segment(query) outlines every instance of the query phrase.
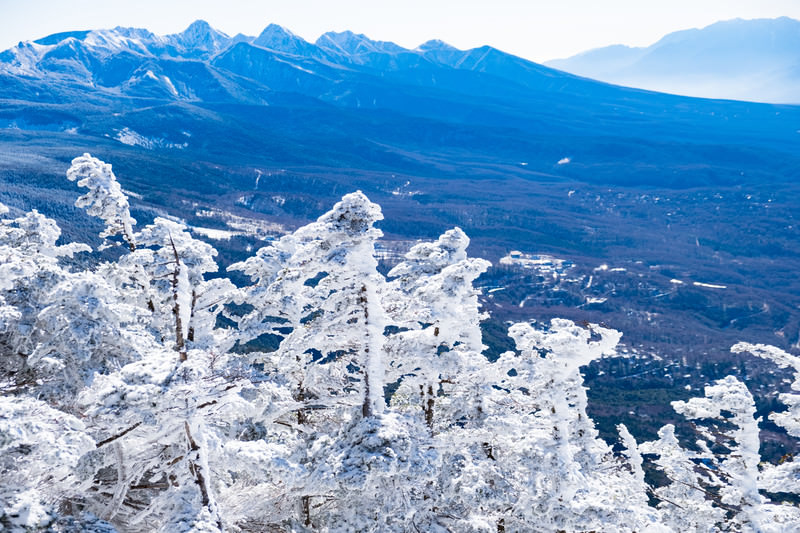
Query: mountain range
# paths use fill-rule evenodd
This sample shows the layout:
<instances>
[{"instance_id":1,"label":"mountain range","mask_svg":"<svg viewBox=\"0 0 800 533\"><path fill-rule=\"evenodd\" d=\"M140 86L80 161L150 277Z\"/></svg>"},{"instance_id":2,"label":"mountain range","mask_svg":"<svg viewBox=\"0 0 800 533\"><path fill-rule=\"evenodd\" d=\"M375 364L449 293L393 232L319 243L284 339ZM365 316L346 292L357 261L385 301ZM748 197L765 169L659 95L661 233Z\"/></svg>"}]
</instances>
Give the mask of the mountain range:
<instances>
[{"instance_id":1,"label":"mountain range","mask_svg":"<svg viewBox=\"0 0 800 533\"><path fill-rule=\"evenodd\" d=\"M512 174L566 176L594 182L696 184L712 181L740 181L742 173L789 180L798 171L788 163L795 158L797 108L786 108L686 99L600 83L536 64L488 46L462 51L439 41L429 41L412 50L350 32L326 33L313 44L272 23L258 37L227 36L199 20L177 35L157 36L144 29L125 28L60 33L14 47L0 54L0 126L37 131L68 132L74 141L84 135L155 147L220 152L282 161L287 157L327 165L334 153L339 165L347 161L349 166L433 171L439 164L420 165L420 154L469 151L470 163L453 156L445 167L476 173L475 158L510 166ZM733 161L727 152L731 143L743 146ZM770 171L771 164L782 159L790 170ZM685 168L704 168L704 172L684 172ZM566 156L572 163L558 165Z\"/></svg>"},{"instance_id":2,"label":"mountain range","mask_svg":"<svg viewBox=\"0 0 800 533\"><path fill-rule=\"evenodd\" d=\"M86 151L110 163L131 199L134 217L142 224L164 214L180 217L206 238L214 238L222 266L244 258L264 239L318 217L346 193L359 189L384 208L382 228L392 245L380 253L388 263L415 242L459 225L471 238L470 255L486 257L496 265L479 281L484 304L492 309L495 322L485 326L486 342L495 355L510 346L502 321L563 317L606 324L622 331L630 352L662 356L594 370L590 382L607 409L627 408L596 420L624 420L630 410L632 379L649 391L640 406L661 423L671 410L667 403L654 410L652 391L690 386L746 369L748 381L759 382L759 363L728 353L735 341L768 342L789 350L800 340L800 280L800 241L797 237L800 184L800 107L682 97L602 83L537 64L488 46L462 51L434 39L412 50L350 32L327 33L311 44L278 25L268 25L259 36L225 35L200 20L181 33L162 37L135 27L61 33L21 44L0 54L0 201L14 209L36 208L61 222L67 240L91 241L101 228L73 205L78 189L63 176L70 160ZM559 266L556 272L527 267L546 263Z\"/></svg>"},{"instance_id":3,"label":"mountain range","mask_svg":"<svg viewBox=\"0 0 800 533\"><path fill-rule=\"evenodd\" d=\"M775 19L731 20L718 22L701 29L691 29L671 33L648 47L632 47L616 45L590 50L568 58L544 62L549 66L578 75L621 85L685 95L779 103L800 103L800 21L785 17Z\"/></svg>"}]
</instances>

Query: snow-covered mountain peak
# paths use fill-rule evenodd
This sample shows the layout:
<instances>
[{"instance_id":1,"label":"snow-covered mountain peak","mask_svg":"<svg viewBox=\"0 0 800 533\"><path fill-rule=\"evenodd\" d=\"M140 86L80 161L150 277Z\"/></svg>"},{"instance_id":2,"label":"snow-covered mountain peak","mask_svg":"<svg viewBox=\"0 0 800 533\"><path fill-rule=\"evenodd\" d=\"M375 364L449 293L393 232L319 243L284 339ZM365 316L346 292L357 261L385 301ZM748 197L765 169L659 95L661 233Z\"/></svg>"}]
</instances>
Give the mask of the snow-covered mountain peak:
<instances>
[{"instance_id":1,"label":"snow-covered mountain peak","mask_svg":"<svg viewBox=\"0 0 800 533\"><path fill-rule=\"evenodd\" d=\"M316 41L316 45L322 48L338 53L348 55L356 55L375 52L398 52L405 51L406 49L394 43L385 41L373 41L363 34L357 34L351 31L347 30L343 32L328 32L324 34Z\"/></svg>"},{"instance_id":2,"label":"snow-covered mountain peak","mask_svg":"<svg viewBox=\"0 0 800 533\"><path fill-rule=\"evenodd\" d=\"M238 33L231 39L231 44L236 44L241 42L245 42L249 43L253 41L255 39L251 36L249 36L242 33Z\"/></svg>"},{"instance_id":3,"label":"snow-covered mountain peak","mask_svg":"<svg viewBox=\"0 0 800 533\"><path fill-rule=\"evenodd\" d=\"M212 28L209 23L202 19L198 19L190 24L184 31L179 34L188 39L201 39L219 32Z\"/></svg>"},{"instance_id":4,"label":"snow-covered mountain peak","mask_svg":"<svg viewBox=\"0 0 800 533\"><path fill-rule=\"evenodd\" d=\"M84 30L82 31L74 31L62 32L54 34L32 41L39 45L44 45L46 46L56 44L69 38L75 38L82 41L92 30Z\"/></svg>"},{"instance_id":5,"label":"snow-covered mountain peak","mask_svg":"<svg viewBox=\"0 0 800 533\"><path fill-rule=\"evenodd\" d=\"M232 39L227 35L213 28L205 20L198 20L190 24L187 29L180 33L169 36L174 39L175 43L186 51L204 53L214 53L219 51L226 47Z\"/></svg>"},{"instance_id":6,"label":"snow-covered mountain peak","mask_svg":"<svg viewBox=\"0 0 800 533\"><path fill-rule=\"evenodd\" d=\"M433 39L425 42L421 44L416 49L423 52L432 51L457 51L458 49L447 43L441 40L437 39Z\"/></svg>"},{"instance_id":7,"label":"snow-covered mountain peak","mask_svg":"<svg viewBox=\"0 0 800 533\"><path fill-rule=\"evenodd\" d=\"M288 29L284 27L274 23L268 24L257 38L257 39L278 37L285 38L290 38L301 39Z\"/></svg>"},{"instance_id":8,"label":"snow-covered mountain peak","mask_svg":"<svg viewBox=\"0 0 800 533\"><path fill-rule=\"evenodd\" d=\"M42 74L38 70L36 65L44 53L53 47L53 45L40 44L39 42L21 42L16 46L0 53L0 61L8 72L12 74L26 76L34 76Z\"/></svg>"},{"instance_id":9,"label":"snow-covered mountain peak","mask_svg":"<svg viewBox=\"0 0 800 533\"><path fill-rule=\"evenodd\" d=\"M305 51L314 46L309 43L289 30L279 25L270 23L252 43L254 45L274 50L298 55L302 55Z\"/></svg>"},{"instance_id":10,"label":"snow-covered mountain peak","mask_svg":"<svg viewBox=\"0 0 800 533\"><path fill-rule=\"evenodd\" d=\"M94 30L89 32L82 40L84 45L98 50L103 50L109 52L114 52L126 49L140 54L147 55L151 54L149 47L161 41L161 39L145 29L124 27L117 27L110 30Z\"/></svg>"}]
</instances>

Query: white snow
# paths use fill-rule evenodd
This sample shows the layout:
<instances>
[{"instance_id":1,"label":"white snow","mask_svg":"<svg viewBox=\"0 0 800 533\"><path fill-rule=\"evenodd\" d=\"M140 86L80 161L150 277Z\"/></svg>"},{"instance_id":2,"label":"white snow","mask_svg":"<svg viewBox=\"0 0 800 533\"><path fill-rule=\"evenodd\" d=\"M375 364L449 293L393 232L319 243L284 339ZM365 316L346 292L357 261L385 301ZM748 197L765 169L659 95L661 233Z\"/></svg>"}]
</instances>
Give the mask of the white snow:
<instances>
[{"instance_id":1,"label":"white snow","mask_svg":"<svg viewBox=\"0 0 800 533\"><path fill-rule=\"evenodd\" d=\"M175 95L173 96L178 96L178 92L173 83L171 79L165 75L163 75L161 79L163 82L167 87L171 94Z\"/></svg>"},{"instance_id":2,"label":"white snow","mask_svg":"<svg viewBox=\"0 0 800 533\"><path fill-rule=\"evenodd\" d=\"M307 69L295 63L284 60L276 56L273 58L278 62L286 64L296 69L309 74L316 75L314 71Z\"/></svg>"},{"instance_id":3,"label":"white snow","mask_svg":"<svg viewBox=\"0 0 800 533\"><path fill-rule=\"evenodd\" d=\"M189 146L186 142L180 144L167 142L164 138L157 138L147 137L127 127L117 132L114 138L121 143L131 146L139 146L151 150L158 148L183 149Z\"/></svg>"},{"instance_id":4,"label":"white snow","mask_svg":"<svg viewBox=\"0 0 800 533\"><path fill-rule=\"evenodd\" d=\"M694 281L693 284L695 286L707 288L720 289L726 289L727 287L728 286L716 284L707 283L699 282Z\"/></svg>"},{"instance_id":5,"label":"white snow","mask_svg":"<svg viewBox=\"0 0 800 533\"><path fill-rule=\"evenodd\" d=\"M202 235L211 239L220 240L229 240L233 237L237 235L244 235L244 233L218 229L208 228L194 226L191 228L192 232Z\"/></svg>"},{"instance_id":6,"label":"white snow","mask_svg":"<svg viewBox=\"0 0 800 533\"><path fill-rule=\"evenodd\" d=\"M178 267L176 294L177 292L177 298L176 302L179 306L180 316L184 338L190 327L190 321L192 309L192 288L189 279L189 275L188 268L185 264L181 263Z\"/></svg>"}]
</instances>

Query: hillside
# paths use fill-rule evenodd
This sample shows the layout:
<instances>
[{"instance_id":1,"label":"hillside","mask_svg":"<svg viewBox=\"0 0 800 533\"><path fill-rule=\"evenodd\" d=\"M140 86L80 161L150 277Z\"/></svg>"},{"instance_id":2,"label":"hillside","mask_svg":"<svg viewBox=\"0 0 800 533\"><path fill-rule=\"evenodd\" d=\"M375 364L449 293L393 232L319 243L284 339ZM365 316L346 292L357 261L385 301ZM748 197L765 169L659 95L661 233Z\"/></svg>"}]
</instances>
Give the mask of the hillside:
<instances>
[{"instance_id":1,"label":"hillside","mask_svg":"<svg viewBox=\"0 0 800 533\"><path fill-rule=\"evenodd\" d=\"M17 46L0 56L0 200L14 209L36 208L60 221L68 240L84 240L98 228L73 205L75 187L62 177L72 158L87 151L111 163L130 193L134 215L143 224L164 213L182 218L218 247L222 266L243 259L249 249L319 216L342 195L360 188L384 208L385 268L418 239L433 238L456 225L472 236L470 254L487 258L495 265L477 283L495 320L484 327L493 357L510 345L503 321L559 316L605 324L623 331L629 362L591 368L588 377L605 406L622 406L631 386L649 391L621 415L644 425L644 416L662 420L672 411L667 404L651 405L660 391L699 386L732 372L759 384L775 379L770 370L748 356L729 354L735 341L766 342L791 351L800 340L797 221L800 174L800 108L680 97L609 85L568 74L486 47L463 51L434 40L412 50L351 33L328 33L312 44L273 24L256 37L227 36L199 21L179 35L156 36L146 30L126 28L58 34ZM512 252L550 256L575 266L559 275L515 261L500 262ZM762 408L770 400L756 394Z\"/></svg>"}]
</instances>

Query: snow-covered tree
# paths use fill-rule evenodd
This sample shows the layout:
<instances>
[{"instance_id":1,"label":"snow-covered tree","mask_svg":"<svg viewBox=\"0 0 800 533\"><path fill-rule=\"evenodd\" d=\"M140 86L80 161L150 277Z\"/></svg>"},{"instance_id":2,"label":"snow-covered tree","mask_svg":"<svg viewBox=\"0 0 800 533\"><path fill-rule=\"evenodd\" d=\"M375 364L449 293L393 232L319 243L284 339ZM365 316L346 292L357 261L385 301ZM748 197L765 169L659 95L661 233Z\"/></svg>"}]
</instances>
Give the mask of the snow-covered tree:
<instances>
[{"instance_id":1,"label":"snow-covered tree","mask_svg":"<svg viewBox=\"0 0 800 533\"><path fill-rule=\"evenodd\" d=\"M705 397L691 399L684 402L673 402L673 408L688 419L705 422L696 426L705 441L701 447L705 452L707 463L699 463L710 471L709 475L713 480L710 486L718 486L718 503L726 509L736 511L735 521L745 529L764 530L768 522L761 509L767 500L758 493L759 432L754 400L744 384L731 375L705 388ZM714 443L727 449L727 453L710 453L709 449Z\"/></svg>"},{"instance_id":2,"label":"snow-covered tree","mask_svg":"<svg viewBox=\"0 0 800 533\"><path fill-rule=\"evenodd\" d=\"M698 465L707 458L705 454L690 452L681 446L675 434L673 425L666 425L658 431L658 440L642 443L639 448L641 453L655 456L654 464L668 478L668 484L662 487L651 489L654 496L660 500L659 507L663 523L675 531L714 531L725 518L725 509L715 506L708 489L718 480L709 470L701 471Z\"/></svg>"},{"instance_id":3,"label":"snow-covered tree","mask_svg":"<svg viewBox=\"0 0 800 533\"><path fill-rule=\"evenodd\" d=\"M546 329L526 323L514 324L508 334L515 340L519 353L507 352L494 364L499 386L491 400L491 415L488 423L493 435L491 445L505 486L497 504L503 527L512 530L589 530L610 527L630 531L656 527L655 514L647 509L646 498L636 491L641 488L641 480L629 471L636 468L636 458L627 469L600 438L586 411L588 402L579 368L602 356L613 354L621 333L592 324L582 327L568 320L554 319ZM631 442L628 438L627 445L631 454Z\"/></svg>"},{"instance_id":4,"label":"snow-covered tree","mask_svg":"<svg viewBox=\"0 0 800 533\"><path fill-rule=\"evenodd\" d=\"M379 208L359 192L346 196L314 223L305 226L274 244L258 251L257 256L229 268L247 273L256 283L245 291L244 301L254 306L253 311L242 319L242 328L250 338L266 333L278 332L285 336L276 355L284 368L293 368L301 402L309 393L322 405L337 401L323 398L353 396L347 391L359 391L357 400L363 416L378 414L384 409L383 386L384 380L383 353L385 313L380 300L385 280L377 271L377 262L374 256L374 243L382 234L373 224L383 218Z\"/></svg>"},{"instance_id":5,"label":"snow-covered tree","mask_svg":"<svg viewBox=\"0 0 800 533\"><path fill-rule=\"evenodd\" d=\"M346 196L319 219L257 252L256 256L229 268L243 271L254 280L254 285L244 290L243 301L253 306L253 310L240 320L240 331L246 340L268 332L283 337L278 350L266 357L270 368L276 368L289 379L297 405L296 413L284 422L295 428L306 451L298 457L310 476L296 488L299 522L306 527L333 520L331 513L318 513L311 509L332 498L340 503L350 498L386 495L385 490L375 493L372 479L378 472L369 460L361 464L358 460L330 463L342 454L352 458L372 453L364 447L386 432L410 431L404 417L384 416L385 348L385 331L388 321L383 300L386 290L386 280L378 271L373 246L382 233L373 225L383 217L378 207L358 192ZM368 469L372 475L322 475L342 468ZM350 443L337 455L332 455L323 445ZM343 477L363 480L359 485L336 486ZM357 527L341 514L335 521ZM392 427L381 429L384 422Z\"/></svg>"},{"instance_id":6,"label":"snow-covered tree","mask_svg":"<svg viewBox=\"0 0 800 533\"><path fill-rule=\"evenodd\" d=\"M472 283L491 265L487 260L467 258L468 237L458 228L445 232L437 241L417 244L405 255L405 260L394 267L387 276L394 278L385 299L389 315L398 331L387 339L387 350L393 381L399 381L398 402L419 405L430 431L451 425L453 420L472 416L476 404L475 397L468 399L471 393L481 394L478 377L485 363L479 322L486 317L479 312L478 294Z\"/></svg>"},{"instance_id":7,"label":"snow-covered tree","mask_svg":"<svg viewBox=\"0 0 800 533\"><path fill-rule=\"evenodd\" d=\"M0 391L14 391L21 387L36 387L38 377L37 370L29 359L41 341L49 341L52 337L48 331L36 326L39 314L49 303L49 299L55 287L69 276L69 270L62 262L63 258L71 258L75 253L91 250L87 245L79 244L56 245L62 231L55 222L34 210L15 219L0 219Z\"/></svg>"},{"instance_id":8,"label":"snow-covered tree","mask_svg":"<svg viewBox=\"0 0 800 533\"><path fill-rule=\"evenodd\" d=\"M734 353L748 353L771 361L780 367L794 369L794 380L791 386L793 391L799 391L795 393L782 393L778 399L788 407L787 411L780 413L772 413L769 418L780 426L786 429L789 434L795 437L800 437L800 357L788 353L776 347L763 344L742 343L735 344L730 350Z\"/></svg>"},{"instance_id":9,"label":"snow-covered tree","mask_svg":"<svg viewBox=\"0 0 800 533\"><path fill-rule=\"evenodd\" d=\"M666 523L674 529L703 531L718 528L740 531L782 532L792 530L800 521L800 511L795 507L777 505L769 501L759 490L774 488L776 466L761 464L759 430L753 397L744 384L731 375L705 387L705 396L671 404L677 412L694 421L699 438L696 443L697 451L690 451L681 447L671 426L665 426L659 433L660 440L640 445L643 452L657 456L655 463L667 477L669 484L655 489L654 493L662 502L660 506ZM792 493L791 484L781 489ZM787 474L790 470L785 468L781 474Z\"/></svg>"},{"instance_id":10,"label":"snow-covered tree","mask_svg":"<svg viewBox=\"0 0 800 533\"><path fill-rule=\"evenodd\" d=\"M141 358L141 348L146 345L147 335L140 325L144 314L143 310L128 304L117 290L102 277L92 272L66 273L60 282L51 288L42 301L44 307L39 312L34 323L36 331L41 332L35 348L28 359L28 365L37 369L41 394L68 407L81 389L91 383L97 373L110 373L123 365Z\"/></svg>"},{"instance_id":11,"label":"snow-covered tree","mask_svg":"<svg viewBox=\"0 0 800 533\"><path fill-rule=\"evenodd\" d=\"M798 392L783 393L778 396L779 400L788 408L784 411L769 414L769 418L786 430L788 434L794 437L800 437L800 357L793 355L773 346L762 344L738 343L730 349L735 353L743 353L748 352L754 355L771 361L780 367L794 369L794 380L791 386L792 391ZM800 494L800 462L790 457L785 457L777 464L761 463L758 484L759 489L772 493L779 493ZM773 515L774 520L792 524L791 519L800 524L800 510L786 506L770 506L765 509Z\"/></svg>"},{"instance_id":12,"label":"snow-covered tree","mask_svg":"<svg viewBox=\"0 0 800 533\"><path fill-rule=\"evenodd\" d=\"M143 358L111 374L98 376L80 397L80 405L91 424L97 443L97 450L83 457L75 473L75 498L97 515L134 530L192 531L219 530L245 520L240 501L250 490L257 494L264 484L280 485L271 477L293 469L284 458L290 454L281 449L281 443L258 441L259 433L247 432L248 428L270 426L281 413L278 409L282 392L271 383L258 380L239 364L237 356L216 357L208 351L189 349L185 361L180 361L180 354L155 344ZM230 502L231 510L219 501Z\"/></svg>"},{"instance_id":13,"label":"snow-covered tree","mask_svg":"<svg viewBox=\"0 0 800 533\"><path fill-rule=\"evenodd\" d=\"M145 273L149 282L144 288L148 305L152 311L151 325L165 340L169 339L184 361L190 346L214 348L225 339L215 337L216 316L222 312L223 305L234 298L236 291L232 283L224 278L206 280L204 275L218 271L218 266L214 260L217 252L212 246L191 236L184 224L159 217L135 236L140 247L120 259L119 263L128 274L130 279Z\"/></svg>"},{"instance_id":14,"label":"snow-covered tree","mask_svg":"<svg viewBox=\"0 0 800 533\"><path fill-rule=\"evenodd\" d=\"M793 531L800 522L798 507L771 502L774 493L800 493L799 471L791 459L775 465L760 462L758 427L753 399L745 385L731 376L706 387L705 397L672 404L696 426L698 441L684 447L670 425L661 429L658 440L638 444L625 426L618 425L621 454L600 439L589 414L580 367L614 352L621 334L608 328L556 319L547 325L515 324L508 330L517 347L492 363L484 357L479 322L484 318L473 283L490 264L466 255L469 239L457 228L413 247L387 277L379 272L375 252L382 212L360 192L347 195L319 219L263 247L253 257L230 267L251 277L252 285L238 289L226 278L216 278L216 249L192 237L180 221L161 217L136 232L127 199L108 165L88 155L75 159L67 175L89 191L76 203L104 221L103 239L121 236L130 249L115 260L78 268L68 257L89 247L81 244L58 245L59 226L35 211L12 219L0 203L0 526L13 531L270 531L468 531ZM733 351L748 351L795 371L794 391L800 391L800 358L772 347L741 343ZM800 438L800 393L780 395L788 410L769 417ZM644 474L647 460L668 480L663 486L649 486ZM272 352L258 351L267 337L278 345ZM223 312L236 327L218 328Z\"/></svg>"},{"instance_id":15,"label":"snow-covered tree","mask_svg":"<svg viewBox=\"0 0 800 533\"><path fill-rule=\"evenodd\" d=\"M76 181L79 186L89 189L87 193L80 197L75 204L78 208L85 208L88 214L102 219L107 226L100 236L104 238L104 246L111 246L107 238L121 234L132 252L136 249L136 243L133 230L136 220L131 217L129 202L114 174L111 165L93 157L87 153L81 156L73 159L70 167L67 172L67 176L70 181Z\"/></svg>"}]
</instances>

